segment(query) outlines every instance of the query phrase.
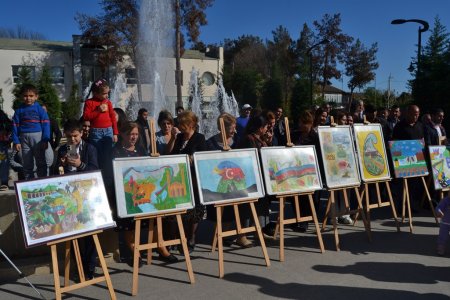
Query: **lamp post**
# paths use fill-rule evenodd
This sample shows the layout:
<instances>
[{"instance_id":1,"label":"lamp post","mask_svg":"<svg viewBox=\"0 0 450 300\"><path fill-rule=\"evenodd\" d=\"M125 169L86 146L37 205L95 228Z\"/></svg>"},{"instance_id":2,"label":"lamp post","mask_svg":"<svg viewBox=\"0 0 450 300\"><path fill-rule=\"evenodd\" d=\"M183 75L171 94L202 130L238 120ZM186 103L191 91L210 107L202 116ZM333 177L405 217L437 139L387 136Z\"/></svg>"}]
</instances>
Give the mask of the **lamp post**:
<instances>
[{"instance_id":1,"label":"lamp post","mask_svg":"<svg viewBox=\"0 0 450 300\"><path fill-rule=\"evenodd\" d=\"M396 25L403 24L409 22L419 23L421 25L418 30L418 44L417 65L417 74L420 74L420 70L421 50L421 36L422 32L426 32L429 28L429 23L423 20L417 19L396 19L391 21L391 24Z\"/></svg>"},{"instance_id":2,"label":"lamp post","mask_svg":"<svg viewBox=\"0 0 450 300\"><path fill-rule=\"evenodd\" d=\"M313 104L313 74L312 55L312 50L318 46L324 44L328 44L329 42L329 40L325 38L321 41L313 45L307 49L306 54L307 54L309 58L310 76L310 100L312 106Z\"/></svg>"}]
</instances>

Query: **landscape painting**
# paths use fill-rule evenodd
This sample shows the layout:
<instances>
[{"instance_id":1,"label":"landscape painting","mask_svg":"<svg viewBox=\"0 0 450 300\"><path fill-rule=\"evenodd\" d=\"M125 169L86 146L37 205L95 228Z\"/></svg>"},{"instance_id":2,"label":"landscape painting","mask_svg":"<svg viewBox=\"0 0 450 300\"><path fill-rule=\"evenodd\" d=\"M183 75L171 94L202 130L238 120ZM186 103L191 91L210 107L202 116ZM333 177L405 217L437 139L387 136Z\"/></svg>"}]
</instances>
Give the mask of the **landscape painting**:
<instances>
[{"instance_id":1,"label":"landscape painting","mask_svg":"<svg viewBox=\"0 0 450 300\"><path fill-rule=\"evenodd\" d=\"M390 175L384 140L382 129L380 124L354 124L354 131L361 176L364 181L368 182L373 181L386 180L390 180Z\"/></svg>"},{"instance_id":2,"label":"landscape painting","mask_svg":"<svg viewBox=\"0 0 450 300\"><path fill-rule=\"evenodd\" d=\"M389 145L390 149L396 178L402 178L424 176L428 175L428 171L424 155L424 140L399 140L397 141L389 141Z\"/></svg>"},{"instance_id":3,"label":"landscape painting","mask_svg":"<svg viewBox=\"0 0 450 300\"><path fill-rule=\"evenodd\" d=\"M24 234L26 247L30 247L85 233L92 231L114 227L114 223L106 194L101 172L94 172L78 173L74 175L55 176L43 179L19 182L15 182L16 193Z\"/></svg>"},{"instance_id":4,"label":"landscape painting","mask_svg":"<svg viewBox=\"0 0 450 300\"><path fill-rule=\"evenodd\" d=\"M301 193L309 192L322 189L322 185L318 165L316 152L314 146L297 146L295 147L265 147L261 148L261 160L267 194L271 195Z\"/></svg>"},{"instance_id":5,"label":"landscape painting","mask_svg":"<svg viewBox=\"0 0 450 300\"><path fill-rule=\"evenodd\" d=\"M329 189L343 187L360 185L360 179L358 171L358 167L356 161L354 146L351 130L349 126L337 126L333 127L323 126L319 126L318 129L319 139L324 167L324 172L327 186Z\"/></svg>"},{"instance_id":6,"label":"landscape painting","mask_svg":"<svg viewBox=\"0 0 450 300\"><path fill-rule=\"evenodd\" d=\"M174 156L156 157L120 158L113 160L114 177L118 215L121 218L162 213L192 208L194 204L193 198L188 155L172 155Z\"/></svg>"},{"instance_id":7,"label":"landscape painting","mask_svg":"<svg viewBox=\"0 0 450 300\"><path fill-rule=\"evenodd\" d=\"M435 190L449 189L450 185L450 153L449 149L445 146L429 146L430 159L433 178L434 186Z\"/></svg>"},{"instance_id":8,"label":"landscape painting","mask_svg":"<svg viewBox=\"0 0 450 300\"><path fill-rule=\"evenodd\" d=\"M194 160L200 198L200 202L204 204L213 204L226 202L234 200L242 200L257 199L264 196L264 192L260 168L258 161L258 154L256 149L239 149L241 150L199 152L194 153Z\"/></svg>"}]
</instances>

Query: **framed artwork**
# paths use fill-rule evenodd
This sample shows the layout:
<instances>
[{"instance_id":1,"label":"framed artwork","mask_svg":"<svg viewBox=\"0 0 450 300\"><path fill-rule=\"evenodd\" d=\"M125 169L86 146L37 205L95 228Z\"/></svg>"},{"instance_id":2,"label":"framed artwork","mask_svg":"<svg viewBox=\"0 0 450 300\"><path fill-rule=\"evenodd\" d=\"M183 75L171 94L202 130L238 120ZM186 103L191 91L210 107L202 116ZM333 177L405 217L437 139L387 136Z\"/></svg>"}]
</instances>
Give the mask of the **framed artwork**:
<instances>
[{"instance_id":1,"label":"framed artwork","mask_svg":"<svg viewBox=\"0 0 450 300\"><path fill-rule=\"evenodd\" d=\"M366 125L362 124L353 124L354 132L357 149L357 156L359 161L360 173L363 181L367 182L390 179L390 173L382 129L381 124L370 124Z\"/></svg>"},{"instance_id":2,"label":"framed artwork","mask_svg":"<svg viewBox=\"0 0 450 300\"><path fill-rule=\"evenodd\" d=\"M450 186L450 153L449 149L445 146L429 146L429 151L431 166L432 173L435 191L436 190L448 189Z\"/></svg>"},{"instance_id":3,"label":"framed artwork","mask_svg":"<svg viewBox=\"0 0 450 300\"><path fill-rule=\"evenodd\" d=\"M194 153L194 159L198 190L201 204L214 204L227 202L237 200L244 200L260 198L264 196L264 191L258 157L257 149L238 149L240 150L198 152Z\"/></svg>"},{"instance_id":4,"label":"framed artwork","mask_svg":"<svg viewBox=\"0 0 450 300\"><path fill-rule=\"evenodd\" d=\"M324 167L324 171L327 187L331 189L336 188L360 185L360 178L356 161L354 146L351 130L349 126L339 126L333 127L323 126L319 126L318 131L320 145Z\"/></svg>"},{"instance_id":5,"label":"framed artwork","mask_svg":"<svg viewBox=\"0 0 450 300\"><path fill-rule=\"evenodd\" d=\"M15 183L16 193L26 246L30 247L97 230L115 227L100 170L95 172L76 173L72 175L55 176L42 179L24 181Z\"/></svg>"},{"instance_id":6,"label":"framed artwork","mask_svg":"<svg viewBox=\"0 0 450 300\"><path fill-rule=\"evenodd\" d=\"M315 147L313 146L298 146L294 147L264 147L260 149L261 155L262 166L267 194L274 195L292 193L300 193L313 191L322 189L322 186Z\"/></svg>"},{"instance_id":7,"label":"framed artwork","mask_svg":"<svg viewBox=\"0 0 450 300\"><path fill-rule=\"evenodd\" d=\"M146 157L118 158L113 160L114 180L115 185L118 216L122 218L170 212L185 209L193 208L194 204L192 190L191 178L189 164L189 160L187 155L172 155L161 157Z\"/></svg>"},{"instance_id":8,"label":"framed artwork","mask_svg":"<svg viewBox=\"0 0 450 300\"><path fill-rule=\"evenodd\" d=\"M424 140L398 140L396 141L389 141L389 146L390 148L395 175L396 178L405 178L412 177L425 176L429 174L428 171L424 155Z\"/></svg>"}]
</instances>

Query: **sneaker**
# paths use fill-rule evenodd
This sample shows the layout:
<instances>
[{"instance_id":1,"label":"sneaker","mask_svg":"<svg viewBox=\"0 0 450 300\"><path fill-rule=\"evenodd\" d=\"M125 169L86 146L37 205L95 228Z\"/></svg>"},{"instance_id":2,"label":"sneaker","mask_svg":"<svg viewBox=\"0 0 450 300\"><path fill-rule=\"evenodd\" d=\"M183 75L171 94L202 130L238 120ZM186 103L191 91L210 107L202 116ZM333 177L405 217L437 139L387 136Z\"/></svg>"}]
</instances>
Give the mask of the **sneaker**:
<instances>
[{"instance_id":1,"label":"sneaker","mask_svg":"<svg viewBox=\"0 0 450 300\"><path fill-rule=\"evenodd\" d=\"M353 223L353 221L350 217L349 215L345 215L338 218L338 223L343 224L349 225Z\"/></svg>"},{"instance_id":2,"label":"sneaker","mask_svg":"<svg viewBox=\"0 0 450 300\"><path fill-rule=\"evenodd\" d=\"M1 185L0 187L0 191L5 191L9 190L9 187L6 185Z\"/></svg>"},{"instance_id":3,"label":"sneaker","mask_svg":"<svg viewBox=\"0 0 450 300\"><path fill-rule=\"evenodd\" d=\"M241 236L236 240L236 244L241 247L244 248L250 248L254 246L252 242L248 240L246 236Z\"/></svg>"},{"instance_id":4,"label":"sneaker","mask_svg":"<svg viewBox=\"0 0 450 300\"><path fill-rule=\"evenodd\" d=\"M437 249L437 253L438 255L443 256L445 255L445 247L442 245L438 245Z\"/></svg>"}]
</instances>

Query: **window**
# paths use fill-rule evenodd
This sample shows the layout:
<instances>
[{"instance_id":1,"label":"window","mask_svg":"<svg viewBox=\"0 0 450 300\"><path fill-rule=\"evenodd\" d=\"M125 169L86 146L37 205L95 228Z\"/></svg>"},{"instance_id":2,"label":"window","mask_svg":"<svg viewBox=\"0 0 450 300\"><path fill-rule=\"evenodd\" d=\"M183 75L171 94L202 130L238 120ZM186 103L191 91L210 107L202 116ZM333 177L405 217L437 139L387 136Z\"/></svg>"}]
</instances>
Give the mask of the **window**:
<instances>
[{"instance_id":1,"label":"window","mask_svg":"<svg viewBox=\"0 0 450 300\"><path fill-rule=\"evenodd\" d=\"M83 90L90 86L90 84L96 80L101 78L102 74L101 70L99 66L85 65L83 66L82 67L82 86Z\"/></svg>"},{"instance_id":2,"label":"window","mask_svg":"<svg viewBox=\"0 0 450 300\"><path fill-rule=\"evenodd\" d=\"M137 84L137 72L135 68L128 68L126 69L125 70L126 80L126 84Z\"/></svg>"},{"instance_id":3,"label":"window","mask_svg":"<svg viewBox=\"0 0 450 300\"><path fill-rule=\"evenodd\" d=\"M50 67L50 75L54 84L64 84L64 67L61 67L57 66L55 67Z\"/></svg>"},{"instance_id":4,"label":"window","mask_svg":"<svg viewBox=\"0 0 450 300\"><path fill-rule=\"evenodd\" d=\"M180 70L181 84L182 87L183 85L183 70ZM177 71L175 69L175 85L178 85L177 75Z\"/></svg>"},{"instance_id":5,"label":"window","mask_svg":"<svg viewBox=\"0 0 450 300\"><path fill-rule=\"evenodd\" d=\"M210 72L204 72L201 78L203 82L206 86L210 86L215 83L215 79L214 75Z\"/></svg>"},{"instance_id":6,"label":"window","mask_svg":"<svg viewBox=\"0 0 450 300\"><path fill-rule=\"evenodd\" d=\"M25 68L29 70L30 72L30 78L33 80L35 80L36 76L35 71L35 66L29 66L13 65L12 68L13 83L17 83L19 78L20 70L23 68Z\"/></svg>"}]
</instances>

